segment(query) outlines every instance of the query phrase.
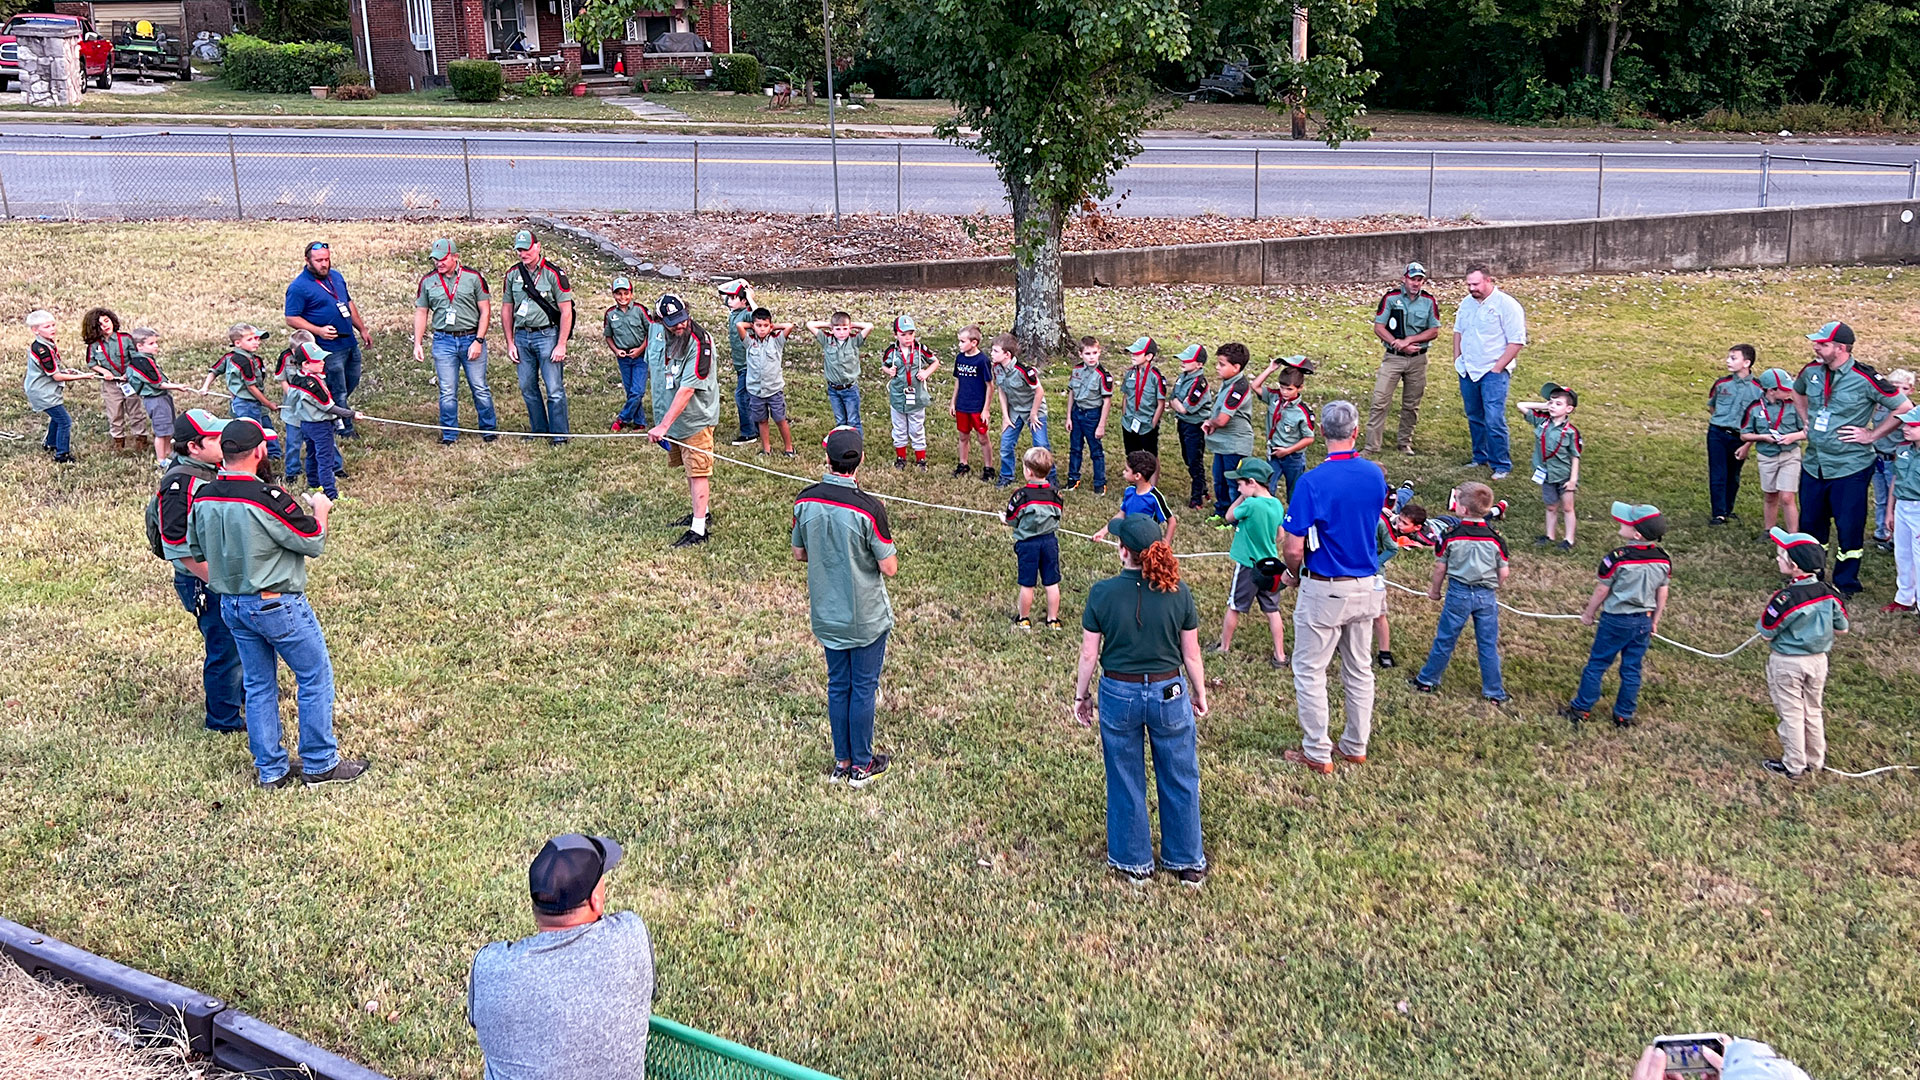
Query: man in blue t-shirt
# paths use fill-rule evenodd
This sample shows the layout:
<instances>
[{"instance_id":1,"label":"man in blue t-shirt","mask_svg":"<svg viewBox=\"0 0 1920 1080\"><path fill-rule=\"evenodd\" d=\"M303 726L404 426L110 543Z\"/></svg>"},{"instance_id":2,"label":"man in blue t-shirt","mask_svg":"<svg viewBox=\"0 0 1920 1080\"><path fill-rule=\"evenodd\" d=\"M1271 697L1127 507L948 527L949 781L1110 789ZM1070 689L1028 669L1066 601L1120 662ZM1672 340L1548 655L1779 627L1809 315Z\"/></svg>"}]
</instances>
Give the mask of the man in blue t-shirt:
<instances>
[{"instance_id":1,"label":"man in blue t-shirt","mask_svg":"<svg viewBox=\"0 0 1920 1080\"><path fill-rule=\"evenodd\" d=\"M1300 587L1294 617L1293 674L1303 747L1285 751L1283 757L1325 775L1334 772L1334 746L1329 738L1328 669L1336 649L1341 655L1346 725L1338 749L1339 757L1352 764L1364 764L1370 731L1373 696L1373 620L1381 612L1385 589L1377 558L1377 524L1389 491L1383 469L1355 454L1359 415L1353 403L1337 399L1321 409L1320 426L1328 448L1326 460L1299 479L1286 509L1282 558L1288 569L1282 581Z\"/></svg>"},{"instance_id":2,"label":"man in blue t-shirt","mask_svg":"<svg viewBox=\"0 0 1920 1080\"><path fill-rule=\"evenodd\" d=\"M322 240L308 243L305 256L306 266L288 286L285 301L285 322L291 329L311 332L327 355L325 376L334 403L349 408L349 398L360 382L363 346L371 348L371 335L349 292L345 277L331 268L330 246ZM355 433L351 419L342 421L341 437L352 437Z\"/></svg>"}]
</instances>

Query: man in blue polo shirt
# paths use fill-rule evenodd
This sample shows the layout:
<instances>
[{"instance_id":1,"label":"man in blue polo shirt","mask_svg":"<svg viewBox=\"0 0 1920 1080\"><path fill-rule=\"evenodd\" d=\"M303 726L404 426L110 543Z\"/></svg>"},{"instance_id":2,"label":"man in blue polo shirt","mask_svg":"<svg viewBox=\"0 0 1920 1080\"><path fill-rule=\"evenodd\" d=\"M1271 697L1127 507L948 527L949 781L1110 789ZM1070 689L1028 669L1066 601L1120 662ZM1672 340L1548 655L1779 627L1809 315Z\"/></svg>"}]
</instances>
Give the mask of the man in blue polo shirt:
<instances>
[{"instance_id":1,"label":"man in blue polo shirt","mask_svg":"<svg viewBox=\"0 0 1920 1080\"><path fill-rule=\"evenodd\" d=\"M325 377L333 402L346 408L361 379L362 347L371 348L371 335L349 292L345 277L331 268L330 246L322 240L307 244L304 268L288 286L285 301L285 322L291 329L309 331L327 353ZM342 421L341 437L351 437L356 433L351 420Z\"/></svg>"},{"instance_id":2,"label":"man in blue polo shirt","mask_svg":"<svg viewBox=\"0 0 1920 1080\"><path fill-rule=\"evenodd\" d=\"M1376 528L1389 491L1381 466L1355 455L1360 416L1352 402L1337 400L1324 405L1319 417L1329 453L1323 463L1305 474L1296 484L1283 523L1283 584L1298 585L1292 667L1303 747L1285 751L1283 757L1322 774L1332 774L1335 748L1329 737L1328 669L1336 650L1341 656L1346 726L1338 747L1339 757L1352 764L1365 763L1374 694L1373 657L1373 619L1381 612L1385 586L1377 559Z\"/></svg>"}]
</instances>

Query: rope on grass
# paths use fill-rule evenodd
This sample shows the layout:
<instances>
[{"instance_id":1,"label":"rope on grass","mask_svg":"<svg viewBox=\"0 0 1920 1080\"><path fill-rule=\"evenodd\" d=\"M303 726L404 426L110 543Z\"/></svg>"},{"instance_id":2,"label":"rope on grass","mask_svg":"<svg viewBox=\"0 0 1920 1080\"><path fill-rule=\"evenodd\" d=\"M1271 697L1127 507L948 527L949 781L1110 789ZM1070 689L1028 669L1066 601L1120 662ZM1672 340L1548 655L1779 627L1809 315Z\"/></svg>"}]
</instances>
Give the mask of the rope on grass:
<instances>
[{"instance_id":1,"label":"rope on grass","mask_svg":"<svg viewBox=\"0 0 1920 1080\"><path fill-rule=\"evenodd\" d=\"M1757 633L1751 636L1733 649L1723 653L1710 653L1656 633L1652 637L1669 645L1708 659L1729 659L1761 638ZM1498 606L1520 616L1544 620L1579 620L1582 616L1573 614L1533 612L1517 608L1503 601L1496 601ZM1428 597L1428 593L1403 585L1383 576L1389 586L1417 596Z\"/></svg>"}]
</instances>

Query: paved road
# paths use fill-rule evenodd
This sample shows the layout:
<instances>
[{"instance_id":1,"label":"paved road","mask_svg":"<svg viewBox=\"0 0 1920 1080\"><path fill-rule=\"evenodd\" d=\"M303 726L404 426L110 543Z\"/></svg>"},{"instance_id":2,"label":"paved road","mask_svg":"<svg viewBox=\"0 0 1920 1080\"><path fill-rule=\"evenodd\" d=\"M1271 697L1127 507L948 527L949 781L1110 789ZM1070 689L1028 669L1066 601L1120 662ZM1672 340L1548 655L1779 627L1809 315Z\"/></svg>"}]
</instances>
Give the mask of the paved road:
<instances>
[{"instance_id":1,"label":"paved road","mask_svg":"<svg viewBox=\"0 0 1920 1080\"><path fill-rule=\"evenodd\" d=\"M0 125L0 180L10 216L233 216L339 217L454 212L491 216L536 212L686 210L700 208L821 213L833 209L833 166L828 141L809 138L599 136L567 133L322 132L239 128L117 128L84 135L72 127ZM1340 150L1237 140L1155 140L1114 179L1121 213L1142 216L1427 214L1498 220L1545 220L1757 206L1763 182L1762 150L1773 155L1763 174L1771 206L1906 197L1911 193L1920 147L1907 145L1763 146L1742 144L1356 144ZM846 211L999 212L1006 207L995 169L974 153L931 140L839 142L840 205ZM1789 160L1801 156L1842 160L1836 163Z\"/></svg>"}]
</instances>

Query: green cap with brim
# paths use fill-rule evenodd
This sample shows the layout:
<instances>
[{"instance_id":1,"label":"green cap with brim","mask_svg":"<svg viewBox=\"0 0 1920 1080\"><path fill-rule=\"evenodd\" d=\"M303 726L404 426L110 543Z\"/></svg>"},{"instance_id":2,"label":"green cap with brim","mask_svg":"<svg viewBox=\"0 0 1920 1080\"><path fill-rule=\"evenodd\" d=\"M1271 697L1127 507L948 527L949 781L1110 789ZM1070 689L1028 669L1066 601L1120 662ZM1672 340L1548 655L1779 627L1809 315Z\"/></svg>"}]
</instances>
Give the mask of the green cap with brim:
<instances>
[{"instance_id":1,"label":"green cap with brim","mask_svg":"<svg viewBox=\"0 0 1920 1080\"><path fill-rule=\"evenodd\" d=\"M1128 550L1138 554L1146 550L1164 537L1163 527L1156 519L1148 515L1135 513L1115 519L1108 524L1108 533Z\"/></svg>"},{"instance_id":2,"label":"green cap with brim","mask_svg":"<svg viewBox=\"0 0 1920 1080\"><path fill-rule=\"evenodd\" d=\"M1236 468L1225 473L1226 478L1232 480L1250 480L1264 485L1271 481L1272 470L1267 461L1261 458L1248 456L1244 458Z\"/></svg>"},{"instance_id":3,"label":"green cap with brim","mask_svg":"<svg viewBox=\"0 0 1920 1080\"><path fill-rule=\"evenodd\" d=\"M1422 263L1416 261L1408 263L1403 275L1410 278L1415 277L1424 279L1429 276L1426 269Z\"/></svg>"},{"instance_id":4,"label":"green cap with brim","mask_svg":"<svg viewBox=\"0 0 1920 1080\"><path fill-rule=\"evenodd\" d=\"M1915 407L1900 415L1900 420L1903 425L1920 425L1920 405Z\"/></svg>"},{"instance_id":5,"label":"green cap with brim","mask_svg":"<svg viewBox=\"0 0 1920 1080\"><path fill-rule=\"evenodd\" d=\"M431 258L436 260L457 254L457 248L454 240L450 238L443 238L433 241L430 252Z\"/></svg>"},{"instance_id":6,"label":"green cap with brim","mask_svg":"<svg viewBox=\"0 0 1920 1080\"><path fill-rule=\"evenodd\" d=\"M1805 336L1809 341L1817 343L1836 343L1852 346L1855 342L1855 335L1851 328L1844 322L1833 321L1824 324L1816 331Z\"/></svg>"},{"instance_id":7,"label":"green cap with brim","mask_svg":"<svg viewBox=\"0 0 1920 1080\"><path fill-rule=\"evenodd\" d=\"M529 230L521 230L516 235L514 241L514 249L520 251L530 250L535 242Z\"/></svg>"},{"instance_id":8,"label":"green cap with brim","mask_svg":"<svg viewBox=\"0 0 1920 1080\"><path fill-rule=\"evenodd\" d=\"M1555 394L1564 394L1568 397L1570 406L1578 407L1578 394L1570 387L1564 386L1555 382L1546 382L1542 387L1540 392L1543 401L1550 401Z\"/></svg>"},{"instance_id":9,"label":"green cap with brim","mask_svg":"<svg viewBox=\"0 0 1920 1080\"><path fill-rule=\"evenodd\" d=\"M1795 566L1809 573L1816 572L1824 568L1826 559L1825 547L1812 535L1802 532L1789 532L1777 526L1769 530L1769 536L1774 545L1784 551Z\"/></svg>"},{"instance_id":10,"label":"green cap with brim","mask_svg":"<svg viewBox=\"0 0 1920 1080\"><path fill-rule=\"evenodd\" d=\"M1185 347L1177 355L1177 359L1182 363L1204 363L1207 355L1205 347L1201 344L1195 343Z\"/></svg>"},{"instance_id":11,"label":"green cap with brim","mask_svg":"<svg viewBox=\"0 0 1920 1080\"><path fill-rule=\"evenodd\" d=\"M624 276L620 276L613 279L610 285L610 291L617 291L626 290L631 291L632 287L629 279Z\"/></svg>"},{"instance_id":12,"label":"green cap with brim","mask_svg":"<svg viewBox=\"0 0 1920 1080\"><path fill-rule=\"evenodd\" d=\"M204 409L194 408L187 411L181 416L197 440L220 434L228 422Z\"/></svg>"},{"instance_id":13,"label":"green cap with brim","mask_svg":"<svg viewBox=\"0 0 1920 1080\"><path fill-rule=\"evenodd\" d=\"M910 315L901 314L893 322L892 330L896 334L917 332L917 327L914 320Z\"/></svg>"},{"instance_id":14,"label":"green cap with brim","mask_svg":"<svg viewBox=\"0 0 1920 1080\"><path fill-rule=\"evenodd\" d=\"M1783 369L1775 368L1770 368L1757 375L1757 381L1764 390L1777 390L1790 389L1793 383L1793 376Z\"/></svg>"},{"instance_id":15,"label":"green cap with brim","mask_svg":"<svg viewBox=\"0 0 1920 1080\"><path fill-rule=\"evenodd\" d=\"M1610 512L1612 519L1621 524L1638 527L1642 523L1662 517L1658 508L1650 504L1631 504L1617 501L1612 503Z\"/></svg>"}]
</instances>

